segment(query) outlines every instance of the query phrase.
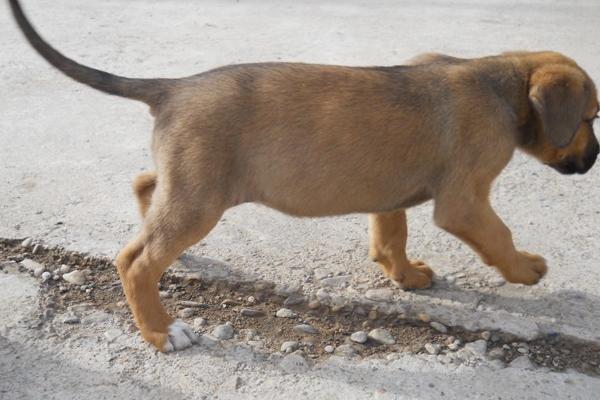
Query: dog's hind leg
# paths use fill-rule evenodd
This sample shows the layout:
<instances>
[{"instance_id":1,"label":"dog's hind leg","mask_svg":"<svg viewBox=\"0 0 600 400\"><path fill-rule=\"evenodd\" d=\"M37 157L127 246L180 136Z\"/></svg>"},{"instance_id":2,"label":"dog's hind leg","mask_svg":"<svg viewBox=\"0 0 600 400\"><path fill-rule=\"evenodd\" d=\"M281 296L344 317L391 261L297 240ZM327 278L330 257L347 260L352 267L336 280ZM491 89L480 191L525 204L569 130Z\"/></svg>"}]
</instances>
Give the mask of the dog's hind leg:
<instances>
[{"instance_id":1,"label":"dog's hind leg","mask_svg":"<svg viewBox=\"0 0 600 400\"><path fill-rule=\"evenodd\" d=\"M404 210L399 210L394 212L369 215L370 247L369 253L372 259L380 265L385 275L405 289L420 289L430 287L434 272L421 261L409 261L406 254L407 227L406 218L406 214Z\"/></svg>"},{"instance_id":2,"label":"dog's hind leg","mask_svg":"<svg viewBox=\"0 0 600 400\"><path fill-rule=\"evenodd\" d=\"M187 248L202 239L217 223L224 210L221 203L201 188L196 188L188 182L176 181L170 176L171 185L162 185L160 175L140 234L121 251L116 260L117 267L127 300L142 337L161 351L172 351L191 346L196 336L191 328L181 321L175 321L166 311L162 305L159 297L158 284L163 273L174 260Z\"/></svg>"},{"instance_id":3,"label":"dog's hind leg","mask_svg":"<svg viewBox=\"0 0 600 400\"><path fill-rule=\"evenodd\" d=\"M140 174L134 179L133 184L133 188L137 198L139 210L142 218L144 218L151 203L152 195L155 189L157 176L154 171L147 171Z\"/></svg>"}]
</instances>

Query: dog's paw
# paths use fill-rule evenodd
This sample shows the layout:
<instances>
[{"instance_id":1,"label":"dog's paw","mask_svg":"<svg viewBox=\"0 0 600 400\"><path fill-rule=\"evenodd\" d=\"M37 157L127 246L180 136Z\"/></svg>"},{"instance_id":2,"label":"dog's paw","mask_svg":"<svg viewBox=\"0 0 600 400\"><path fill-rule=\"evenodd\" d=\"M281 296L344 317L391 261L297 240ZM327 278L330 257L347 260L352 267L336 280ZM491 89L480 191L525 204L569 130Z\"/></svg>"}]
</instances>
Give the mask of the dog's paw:
<instances>
[{"instance_id":1,"label":"dog's paw","mask_svg":"<svg viewBox=\"0 0 600 400\"><path fill-rule=\"evenodd\" d=\"M519 283L527 285L532 285L537 283L547 272L547 267L545 259L538 255L525 252L519 252L518 254L517 261L507 269L501 271L504 277L508 282L515 283Z\"/></svg>"},{"instance_id":2,"label":"dog's paw","mask_svg":"<svg viewBox=\"0 0 600 400\"><path fill-rule=\"evenodd\" d=\"M198 336L189 325L180 320L176 320L168 327L168 334L162 351L166 353L169 352L180 350L187 348L198 342Z\"/></svg>"},{"instance_id":3,"label":"dog's paw","mask_svg":"<svg viewBox=\"0 0 600 400\"><path fill-rule=\"evenodd\" d=\"M411 261L410 263L411 267L404 269L396 276L391 278L395 284L405 290L412 289L425 289L431 286L434 273L423 261Z\"/></svg>"}]
</instances>

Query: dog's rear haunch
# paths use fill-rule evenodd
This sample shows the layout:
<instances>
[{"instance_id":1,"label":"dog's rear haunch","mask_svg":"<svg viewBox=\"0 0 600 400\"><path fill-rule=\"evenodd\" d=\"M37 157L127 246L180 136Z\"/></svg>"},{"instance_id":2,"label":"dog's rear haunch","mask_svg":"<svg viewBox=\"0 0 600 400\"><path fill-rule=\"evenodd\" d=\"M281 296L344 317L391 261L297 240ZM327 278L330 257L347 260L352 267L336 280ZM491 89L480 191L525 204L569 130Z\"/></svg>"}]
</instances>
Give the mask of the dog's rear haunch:
<instances>
[{"instance_id":1,"label":"dog's rear haunch","mask_svg":"<svg viewBox=\"0 0 600 400\"><path fill-rule=\"evenodd\" d=\"M406 66L378 67L354 67L277 63L228 66L181 79L127 79L78 64L51 48L29 24L16 0L9 0L15 18L31 45L50 63L73 79L107 93L147 102L156 118L152 148L156 169L137 178L134 184L144 222L140 233L119 253L116 262L130 308L143 337L163 352L191 346L196 334L182 321L175 321L162 307L156 285L164 271L185 249L206 237L226 209L245 202L258 202L292 215L312 217L369 212L370 253L386 275L404 289L423 289L431 285L433 271L422 262L408 260L405 249L407 233L405 209L431 199L435 201L434 222L470 245L509 282L533 285L547 272L543 257L515 249L510 231L493 210L489 200L490 186L518 148L563 173L586 173L595 162L599 147L591 126L599 108L593 81L573 60L555 52L516 52L475 59L462 59L436 54L422 55Z\"/></svg>"}]
</instances>

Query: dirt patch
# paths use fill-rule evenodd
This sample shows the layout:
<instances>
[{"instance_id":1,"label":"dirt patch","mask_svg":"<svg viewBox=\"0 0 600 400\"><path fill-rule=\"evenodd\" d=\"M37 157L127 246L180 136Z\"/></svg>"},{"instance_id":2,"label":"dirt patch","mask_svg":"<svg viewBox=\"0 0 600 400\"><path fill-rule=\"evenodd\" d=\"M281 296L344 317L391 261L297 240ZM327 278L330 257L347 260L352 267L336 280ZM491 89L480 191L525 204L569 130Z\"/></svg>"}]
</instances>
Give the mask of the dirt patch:
<instances>
[{"instance_id":1,"label":"dirt patch","mask_svg":"<svg viewBox=\"0 0 600 400\"><path fill-rule=\"evenodd\" d=\"M593 343L576 341L558 335L525 342L511 335L499 332L470 332L457 327L448 327L448 332L442 333L432 329L428 322L408 319L401 315L383 315L375 311L349 306L336 309L305 302L288 306L296 315L292 318L279 318L274 315L281 308L285 298L275 294L268 283L258 288L254 283L237 283L189 279L167 272L159 284L165 306L173 316L185 308L192 308L191 315L184 319L191 324L195 318L203 317L207 324L199 330L209 331L211 326L231 321L238 334L237 340L248 341L259 337L264 350L277 353L284 341L297 341L305 356L316 360L327 356L326 346L337 347L344 344L351 344L358 355L362 357L384 355L394 352L425 353L425 344L438 344L442 355L453 353L450 343L459 343L458 348L464 344L486 337L488 355L507 363L524 354L534 363L559 371L571 368L587 374L600 375L600 345ZM53 315L66 312L69 307L84 303L131 320L117 272L111 260L44 246L23 247L20 240L0 239L0 269L12 264L22 272L29 272L18 263L25 259L31 259L45 266L48 271L54 271L63 265L86 272L87 279L84 285L71 285L60 279L49 279L41 284L40 312L44 315L40 323L46 323ZM367 332L374 328L385 328L392 334L396 341L394 345L379 345L370 340L363 344L352 343L349 338L352 333L362 330ZM293 328L299 324L308 324L317 330L315 334L298 334ZM244 316L241 309L251 309L255 315Z\"/></svg>"}]
</instances>

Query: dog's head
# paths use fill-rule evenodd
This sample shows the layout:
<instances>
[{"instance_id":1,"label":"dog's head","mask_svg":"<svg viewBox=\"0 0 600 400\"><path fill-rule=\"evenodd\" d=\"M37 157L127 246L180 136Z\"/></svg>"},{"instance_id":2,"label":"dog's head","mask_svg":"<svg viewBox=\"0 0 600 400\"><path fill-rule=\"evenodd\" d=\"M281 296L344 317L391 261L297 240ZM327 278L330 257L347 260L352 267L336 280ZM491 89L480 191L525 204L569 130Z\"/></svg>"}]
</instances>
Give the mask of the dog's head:
<instances>
[{"instance_id":1,"label":"dog's head","mask_svg":"<svg viewBox=\"0 0 600 400\"><path fill-rule=\"evenodd\" d=\"M600 109L595 85L586 73L571 60L563 56L556 58L555 54L552 61L533 68L529 77L528 100L530 114L523 133L524 137L523 149L562 174L586 173L595 162L600 149L598 141L594 134L593 125Z\"/></svg>"}]
</instances>

